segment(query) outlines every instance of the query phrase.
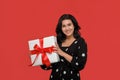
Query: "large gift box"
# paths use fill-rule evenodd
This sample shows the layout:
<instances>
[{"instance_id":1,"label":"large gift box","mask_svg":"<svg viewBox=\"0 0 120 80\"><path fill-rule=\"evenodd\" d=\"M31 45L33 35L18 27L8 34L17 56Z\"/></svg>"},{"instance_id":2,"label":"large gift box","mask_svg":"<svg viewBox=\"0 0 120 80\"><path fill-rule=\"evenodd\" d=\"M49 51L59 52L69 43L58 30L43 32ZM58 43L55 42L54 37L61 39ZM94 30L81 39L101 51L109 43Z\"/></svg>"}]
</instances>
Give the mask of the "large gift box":
<instances>
[{"instance_id":1,"label":"large gift box","mask_svg":"<svg viewBox=\"0 0 120 80\"><path fill-rule=\"evenodd\" d=\"M45 37L42 39L37 39L28 41L29 48L30 52L30 56L31 62L32 64L30 65L35 66L43 65L43 64L47 66L50 66L51 63L54 63L59 62L59 57L57 53L55 53L53 49L55 45L55 43L56 41L57 43L56 38L55 36L48 36L50 37Z\"/></svg>"}]
</instances>

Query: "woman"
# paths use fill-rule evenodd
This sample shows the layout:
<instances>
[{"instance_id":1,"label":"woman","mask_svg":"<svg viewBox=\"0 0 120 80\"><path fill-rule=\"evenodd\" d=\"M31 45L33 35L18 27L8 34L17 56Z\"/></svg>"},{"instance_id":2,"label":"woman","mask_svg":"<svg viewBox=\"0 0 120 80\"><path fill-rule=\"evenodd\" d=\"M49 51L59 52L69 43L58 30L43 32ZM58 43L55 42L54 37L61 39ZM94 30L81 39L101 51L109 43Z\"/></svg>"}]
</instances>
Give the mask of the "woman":
<instances>
[{"instance_id":1,"label":"woman","mask_svg":"<svg viewBox=\"0 0 120 80\"><path fill-rule=\"evenodd\" d=\"M58 53L60 57L60 62L52 64L53 65L47 68L46 67L45 65L41 66L44 69L49 70L47 69L52 69L51 76L50 75L50 80L80 80L80 76L79 71L83 69L86 63L87 57L87 45L84 39L80 36L79 32L80 26L79 26L77 21L76 21L75 17L74 17L70 14L65 14L61 16L58 22L56 29L57 39L57 43L55 48L54 48L56 53Z\"/></svg>"}]
</instances>

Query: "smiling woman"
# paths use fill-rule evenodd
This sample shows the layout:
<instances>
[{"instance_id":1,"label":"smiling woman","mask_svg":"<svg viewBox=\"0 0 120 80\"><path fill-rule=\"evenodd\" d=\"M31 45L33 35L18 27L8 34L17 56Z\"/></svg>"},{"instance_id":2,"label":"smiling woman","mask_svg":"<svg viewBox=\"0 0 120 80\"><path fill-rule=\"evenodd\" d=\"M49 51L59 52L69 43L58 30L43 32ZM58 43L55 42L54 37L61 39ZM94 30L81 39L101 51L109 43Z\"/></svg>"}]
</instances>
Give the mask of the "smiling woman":
<instances>
[{"instance_id":1,"label":"smiling woman","mask_svg":"<svg viewBox=\"0 0 120 80\"><path fill-rule=\"evenodd\" d=\"M56 53L58 53L60 58L60 62L56 63L53 63L52 66L48 67L47 67L44 65L40 66L44 69L47 70L52 69L51 76L50 75L50 80L80 80L80 76L79 71L83 69L85 66L87 58L87 45L84 39L80 36L79 31L80 27L77 22L77 21L72 15L68 14L65 14L61 16L59 20L56 28L57 40L58 44L57 42L55 49L54 47Z\"/></svg>"},{"instance_id":2,"label":"smiling woman","mask_svg":"<svg viewBox=\"0 0 120 80\"><path fill-rule=\"evenodd\" d=\"M63 32L66 36L67 37L73 36L74 28L74 26L71 20L67 19L69 20L65 19L67 20L63 20L62 23L62 30Z\"/></svg>"}]
</instances>

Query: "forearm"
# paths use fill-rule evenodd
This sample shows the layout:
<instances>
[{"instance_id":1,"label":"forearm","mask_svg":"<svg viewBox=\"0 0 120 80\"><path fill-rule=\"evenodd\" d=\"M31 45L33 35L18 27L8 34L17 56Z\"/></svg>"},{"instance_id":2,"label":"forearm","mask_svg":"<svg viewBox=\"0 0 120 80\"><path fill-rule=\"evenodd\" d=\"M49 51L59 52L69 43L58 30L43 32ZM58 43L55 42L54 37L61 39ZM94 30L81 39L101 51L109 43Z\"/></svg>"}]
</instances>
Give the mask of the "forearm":
<instances>
[{"instance_id":1,"label":"forearm","mask_svg":"<svg viewBox=\"0 0 120 80\"><path fill-rule=\"evenodd\" d=\"M71 62L73 57L60 49L58 45L56 43L56 47L54 48L55 52L59 54L59 55L63 57L69 62Z\"/></svg>"},{"instance_id":2,"label":"forearm","mask_svg":"<svg viewBox=\"0 0 120 80\"><path fill-rule=\"evenodd\" d=\"M62 51L61 52L61 56L65 58L68 62L71 62L73 57L70 55Z\"/></svg>"}]
</instances>

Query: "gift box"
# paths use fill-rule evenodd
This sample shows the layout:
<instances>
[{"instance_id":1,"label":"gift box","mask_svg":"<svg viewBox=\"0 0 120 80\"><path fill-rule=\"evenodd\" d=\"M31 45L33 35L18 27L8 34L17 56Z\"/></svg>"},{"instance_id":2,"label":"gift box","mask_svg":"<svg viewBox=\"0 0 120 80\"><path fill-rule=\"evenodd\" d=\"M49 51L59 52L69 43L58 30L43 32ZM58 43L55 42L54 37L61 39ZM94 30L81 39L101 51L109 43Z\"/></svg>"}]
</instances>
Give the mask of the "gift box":
<instances>
[{"instance_id":1,"label":"gift box","mask_svg":"<svg viewBox=\"0 0 120 80\"><path fill-rule=\"evenodd\" d=\"M58 54L54 52L53 47L54 49L55 43L56 41L57 43L56 37L54 36L48 36L50 37L45 37L42 39L37 39L28 41L28 42L30 53L31 64L32 63L31 65L34 66L44 65L43 64L47 66L50 66L51 62L52 63L60 62L58 61L60 60Z\"/></svg>"}]
</instances>

